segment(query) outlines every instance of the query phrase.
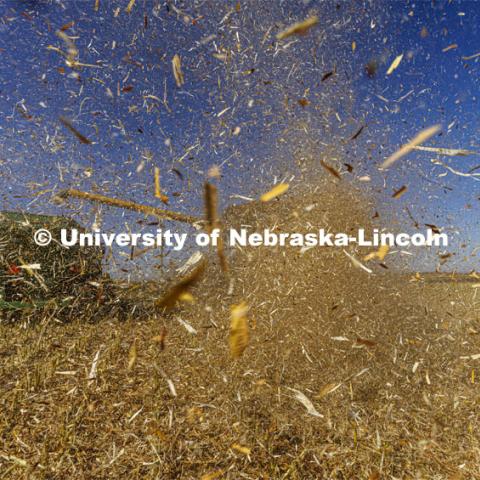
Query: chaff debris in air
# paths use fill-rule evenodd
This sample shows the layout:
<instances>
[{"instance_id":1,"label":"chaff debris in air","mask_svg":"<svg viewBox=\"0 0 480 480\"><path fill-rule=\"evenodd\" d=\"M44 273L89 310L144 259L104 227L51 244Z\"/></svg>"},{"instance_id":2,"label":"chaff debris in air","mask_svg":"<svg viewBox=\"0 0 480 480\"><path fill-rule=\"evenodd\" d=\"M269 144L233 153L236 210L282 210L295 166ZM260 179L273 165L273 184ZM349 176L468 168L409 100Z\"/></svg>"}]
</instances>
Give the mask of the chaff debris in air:
<instances>
[{"instance_id":1,"label":"chaff debris in air","mask_svg":"<svg viewBox=\"0 0 480 480\"><path fill-rule=\"evenodd\" d=\"M279 196L284 194L288 189L289 185L284 183L280 183L267 192L263 194L259 199L263 202L267 202Z\"/></svg>"},{"instance_id":2,"label":"chaff debris in air","mask_svg":"<svg viewBox=\"0 0 480 480\"><path fill-rule=\"evenodd\" d=\"M195 225L196 224L201 224L203 221L199 218L175 212L135 203L135 202L112 198L103 195L80 191L75 189L68 189L61 192L58 196L62 198L72 197L97 202L111 206L128 209L149 215L170 220L178 221Z\"/></svg>"},{"instance_id":3,"label":"chaff debris in air","mask_svg":"<svg viewBox=\"0 0 480 480\"><path fill-rule=\"evenodd\" d=\"M231 357L235 358L239 358L243 353L247 346L249 341L249 337L247 316L248 308L245 302L231 306L231 320L229 341Z\"/></svg>"},{"instance_id":4,"label":"chaff debris in air","mask_svg":"<svg viewBox=\"0 0 480 480\"><path fill-rule=\"evenodd\" d=\"M425 151L435 153L442 155L451 156L465 156L477 154L477 152L471 150L459 149L439 148L435 147L421 146L414 146L413 148L414 150Z\"/></svg>"},{"instance_id":5,"label":"chaff debris in air","mask_svg":"<svg viewBox=\"0 0 480 480\"><path fill-rule=\"evenodd\" d=\"M390 75L394 72L393 71L397 69L401 62L403 58L403 54L401 54L396 57L385 74Z\"/></svg>"},{"instance_id":6,"label":"chaff debris in air","mask_svg":"<svg viewBox=\"0 0 480 480\"><path fill-rule=\"evenodd\" d=\"M380 167L380 169L384 170L388 168L399 159L408 154L417 146L424 142L430 138L441 130L441 125L435 125L423 130L416 135L412 140L398 150L384 161Z\"/></svg>"},{"instance_id":7,"label":"chaff debris in air","mask_svg":"<svg viewBox=\"0 0 480 480\"><path fill-rule=\"evenodd\" d=\"M449 171L453 174L462 177L469 177L476 181L480 181L480 173L468 173L462 172L453 168L437 159L431 159L432 163L441 166Z\"/></svg>"},{"instance_id":8,"label":"chaff debris in air","mask_svg":"<svg viewBox=\"0 0 480 480\"><path fill-rule=\"evenodd\" d=\"M184 294L188 292L191 287L199 280L205 270L206 265L206 261L202 261L192 272L182 279L176 284L172 287L168 291L163 298L159 299L156 303L157 307L164 308L167 310L171 310L181 298Z\"/></svg>"},{"instance_id":9,"label":"chaff debris in air","mask_svg":"<svg viewBox=\"0 0 480 480\"><path fill-rule=\"evenodd\" d=\"M277 34L277 40L282 40L289 37L293 35L299 35L304 34L310 30L314 25L318 24L319 20L317 16L311 16L305 20L300 22L295 23L281 32Z\"/></svg>"},{"instance_id":10,"label":"chaff debris in air","mask_svg":"<svg viewBox=\"0 0 480 480\"><path fill-rule=\"evenodd\" d=\"M61 123L72 133L74 134L81 143L89 145L93 142L90 140L75 128L70 120L62 116L59 117Z\"/></svg>"},{"instance_id":11,"label":"chaff debris in air","mask_svg":"<svg viewBox=\"0 0 480 480\"><path fill-rule=\"evenodd\" d=\"M176 53L172 59L172 68L175 80L178 87L181 87L184 83L184 76L182 70L181 63L181 59L179 55L177 54Z\"/></svg>"},{"instance_id":12,"label":"chaff debris in air","mask_svg":"<svg viewBox=\"0 0 480 480\"><path fill-rule=\"evenodd\" d=\"M222 270L227 273L228 269L228 266L224 249L224 245L220 222L218 216L218 194L217 189L213 184L206 182L205 185L205 200L206 222L206 230L210 235L214 229L218 229L220 233L217 239L217 252Z\"/></svg>"}]
</instances>

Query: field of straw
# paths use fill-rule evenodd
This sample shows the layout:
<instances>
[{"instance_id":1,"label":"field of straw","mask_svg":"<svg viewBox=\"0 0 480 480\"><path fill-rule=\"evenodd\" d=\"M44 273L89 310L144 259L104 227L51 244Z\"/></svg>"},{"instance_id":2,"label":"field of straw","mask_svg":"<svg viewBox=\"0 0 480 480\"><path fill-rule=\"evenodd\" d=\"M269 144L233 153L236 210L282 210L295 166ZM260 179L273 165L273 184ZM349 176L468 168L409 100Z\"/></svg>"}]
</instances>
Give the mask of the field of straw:
<instances>
[{"instance_id":1,"label":"field of straw","mask_svg":"<svg viewBox=\"0 0 480 480\"><path fill-rule=\"evenodd\" d=\"M28 326L22 319L0 325L0 479L233 479L480 479L479 391L480 331L480 292L467 276L401 275L369 261L373 275L356 267L340 248L314 248L302 253L298 248L256 247L228 251L229 275L222 273L214 254L202 277L190 291L195 301L182 303L166 313L154 305L163 293L150 288L134 292L142 308L129 305L125 314L109 313L107 306L79 305L66 320L47 313L34 313ZM249 225L252 229L275 228L290 232L329 225L335 232L370 226L373 213L351 193L318 189L304 194L287 195L269 203L230 208L225 215L226 226ZM248 345L240 358L231 358L229 347L231 306L244 302L248 307ZM360 260L365 252L354 252ZM90 312L87 322L82 311Z\"/></svg>"}]
</instances>

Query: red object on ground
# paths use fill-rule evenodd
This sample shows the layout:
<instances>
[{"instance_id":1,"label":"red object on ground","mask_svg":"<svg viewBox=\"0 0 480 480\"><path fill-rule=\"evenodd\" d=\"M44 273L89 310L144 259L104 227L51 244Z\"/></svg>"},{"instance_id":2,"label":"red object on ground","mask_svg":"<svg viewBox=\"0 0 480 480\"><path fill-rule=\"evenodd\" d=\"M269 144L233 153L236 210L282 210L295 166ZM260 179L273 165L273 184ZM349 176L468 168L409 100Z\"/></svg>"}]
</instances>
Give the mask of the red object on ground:
<instances>
[{"instance_id":1,"label":"red object on ground","mask_svg":"<svg viewBox=\"0 0 480 480\"><path fill-rule=\"evenodd\" d=\"M21 273L21 269L17 266L13 264L10 264L8 268L8 273L14 275L18 275Z\"/></svg>"}]
</instances>

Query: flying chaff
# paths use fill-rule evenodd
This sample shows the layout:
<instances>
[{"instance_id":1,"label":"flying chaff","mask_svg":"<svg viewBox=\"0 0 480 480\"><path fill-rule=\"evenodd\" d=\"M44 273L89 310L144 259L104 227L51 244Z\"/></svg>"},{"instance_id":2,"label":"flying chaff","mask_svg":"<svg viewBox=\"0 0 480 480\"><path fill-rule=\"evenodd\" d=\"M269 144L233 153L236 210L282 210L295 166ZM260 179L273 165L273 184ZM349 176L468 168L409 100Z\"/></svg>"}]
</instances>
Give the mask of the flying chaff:
<instances>
[{"instance_id":1,"label":"flying chaff","mask_svg":"<svg viewBox=\"0 0 480 480\"><path fill-rule=\"evenodd\" d=\"M107 205L131 210L164 219L177 221L194 225L199 225L203 222L199 218L175 212L135 203L135 202L112 198L103 195L80 191L75 189L69 189L62 192L58 195L61 198L72 197L97 202L102 203Z\"/></svg>"},{"instance_id":2,"label":"flying chaff","mask_svg":"<svg viewBox=\"0 0 480 480\"><path fill-rule=\"evenodd\" d=\"M384 170L390 167L394 163L401 158L411 152L414 148L427 140L437 133L441 130L441 125L435 125L426 129L425 129L420 132L409 142L385 160L380 167L380 169Z\"/></svg>"}]
</instances>

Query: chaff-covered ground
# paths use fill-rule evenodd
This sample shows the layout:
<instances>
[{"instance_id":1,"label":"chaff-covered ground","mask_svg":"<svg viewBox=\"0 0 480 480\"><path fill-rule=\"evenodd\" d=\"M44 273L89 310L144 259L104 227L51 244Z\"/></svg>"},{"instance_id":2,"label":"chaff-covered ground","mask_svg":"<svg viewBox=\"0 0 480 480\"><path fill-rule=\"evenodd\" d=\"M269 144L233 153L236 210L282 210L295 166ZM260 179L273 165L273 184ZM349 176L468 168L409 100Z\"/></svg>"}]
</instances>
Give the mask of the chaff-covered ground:
<instances>
[{"instance_id":1,"label":"chaff-covered ground","mask_svg":"<svg viewBox=\"0 0 480 480\"><path fill-rule=\"evenodd\" d=\"M478 275L417 274L416 270L478 271L479 206L478 118L480 10L475 2L205 1L5 1L0 22L0 186L3 210L70 217L87 229L104 233L151 232L155 227L210 231L219 226L302 233L324 227L343 234L376 226L417 233L425 227L452 236L446 249L366 250L355 248L213 248L202 262L176 277L189 249L112 248L105 251L25 248L37 225L21 233L0 226L0 378L0 479L228 479L480 479L478 416L479 309L480 281ZM29 309L37 299L48 305ZM254 198L262 201L231 206Z\"/></svg>"},{"instance_id":2,"label":"chaff-covered ground","mask_svg":"<svg viewBox=\"0 0 480 480\"><path fill-rule=\"evenodd\" d=\"M164 314L156 308L132 310L126 322L104 314L93 322L84 323L81 312L67 324L40 318L32 326L0 325L0 478L57 479L69 478L246 479L471 479L480 477L480 447L478 429L478 372L480 327L478 281L470 277L404 276L369 262L373 275L356 267L340 248L314 248L301 253L300 249L260 247L227 252L230 268L228 277L211 261L202 279L191 291L195 300ZM355 193L322 186L307 193L293 192L267 204L252 204L228 210L225 221L228 226L248 225L257 230L266 227L294 231L327 225L336 232L368 226L374 213ZM244 301L248 306L249 344L240 359L231 359L228 344L231 306ZM150 287L143 301L152 303L162 294ZM348 251L361 260L364 252ZM395 255L388 255L384 261L387 267Z\"/></svg>"}]
</instances>

